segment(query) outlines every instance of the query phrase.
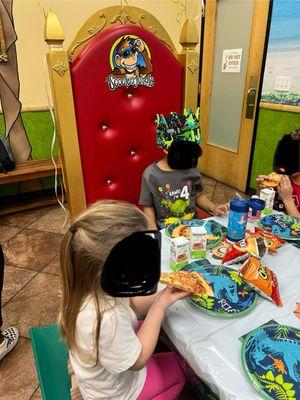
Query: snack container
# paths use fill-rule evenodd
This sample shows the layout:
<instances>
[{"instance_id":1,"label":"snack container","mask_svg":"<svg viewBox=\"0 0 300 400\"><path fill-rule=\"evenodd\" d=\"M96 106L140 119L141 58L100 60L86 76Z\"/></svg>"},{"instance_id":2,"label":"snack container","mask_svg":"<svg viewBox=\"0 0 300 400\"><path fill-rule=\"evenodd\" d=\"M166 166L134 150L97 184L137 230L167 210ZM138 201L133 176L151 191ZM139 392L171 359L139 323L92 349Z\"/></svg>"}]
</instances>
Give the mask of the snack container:
<instances>
[{"instance_id":1,"label":"snack container","mask_svg":"<svg viewBox=\"0 0 300 400\"><path fill-rule=\"evenodd\" d=\"M206 244L207 240L206 238L207 232L204 227L190 227L190 257L193 259L202 259L206 257Z\"/></svg>"},{"instance_id":2,"label":"snack container","mask_svg":"<svg viewBox=\"0 0 300 400\"><path fill-rule=\"evenodd\" d=\"M263 215L268 215L272 213L273 209L274 202L275 196L275 192L273 189L267 188L265 188L260 191L260 199L265 201L265 207L263 211L262 212Z\"/></svg>"},{"instance_id":3,"label":"snack container","mask_svg":"<svg viewBox=\"0 0 300 400\"><path fill-rule=\"evenodd\" d=\"M189 249L190 243L188 239L182 236L179 236L179 237L171 239L170 250L170 267L175 271L177 271L184 267L188 265L189 261Z\"/></svg>"}]
</instances>

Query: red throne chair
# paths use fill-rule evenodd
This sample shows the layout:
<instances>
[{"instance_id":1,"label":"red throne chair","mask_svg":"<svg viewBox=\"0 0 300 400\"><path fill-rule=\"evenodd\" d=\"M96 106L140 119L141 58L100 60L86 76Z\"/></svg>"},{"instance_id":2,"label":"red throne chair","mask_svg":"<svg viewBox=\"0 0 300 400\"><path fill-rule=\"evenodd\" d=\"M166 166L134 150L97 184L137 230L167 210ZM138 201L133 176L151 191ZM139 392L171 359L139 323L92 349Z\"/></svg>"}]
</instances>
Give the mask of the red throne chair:
<instances>
[{"instance_id":1,"label":"red throne chair","mask_svg":"<svg viewBox=\"0 0 300 400\"><path fill-rule=\"evenodd\" d=\"M98 11L89 18L79 31L67 52L63 48L64 35L58 19L53 12L49 12L45 28L45 39L49 47L47 56L57 129L59 134L61 159L71 218L75 216L89 204L99 199L118 199L137 204L139 196L142 172L150 163L162 157L163 153L156 147L155 136L155 117L157 113L180 112L183 107L195 108L197 104L199 56L195 49L198 42L198 35L193 20L187 20L183 27L180 39L182 51L179 55L169 36L157 19L147 12L135 7L115 6Z\"/></svg>"}]
</instances>

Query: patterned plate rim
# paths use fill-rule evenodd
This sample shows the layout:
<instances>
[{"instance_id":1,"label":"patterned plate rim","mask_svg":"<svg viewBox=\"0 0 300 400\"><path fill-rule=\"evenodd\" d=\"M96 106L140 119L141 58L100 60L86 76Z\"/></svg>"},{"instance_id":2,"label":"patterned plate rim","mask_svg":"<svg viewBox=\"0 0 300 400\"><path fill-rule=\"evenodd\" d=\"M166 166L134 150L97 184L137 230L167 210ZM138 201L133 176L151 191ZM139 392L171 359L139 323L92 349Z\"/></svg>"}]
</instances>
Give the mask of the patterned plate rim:
<instances>
[{"instance_id":1,"label":"patterned plate rim","mask_svg":"<svg viewBox=\"0 0 300 400\"><path fill-rule=\"evenodd\" d=\"M245 359L246 345L252 334L258 330L262 329L263 328L270 327L274 328L278 327L278 324L271 323L273 324L268 324L262 325L254 329L247 334L245 338L242 342L241 354L242 362L243 369L247 378L251 385L264 399L269 400L274 400L274 398L269 396L259 385L258 381L257 381L253 378L252 377ZM283 325L289 328L298 330L300 330L296 328L291 326L285 325Z\"/></svg>"},{"instance_id":2,"label":"patterned plate rim","mask_svg":"<svg viewBox=\"0 0 300 400\"><path fill-rule=\"evenodd\" d=\"M238 313L225 313L227 312L217 313L209 310L197 304L190 299L187 301L193 306L207 314L217 317L219 316L223 318L227 318L232 319L241 317L248 314L249 313L257 306L258 299L259 297L257 293L252 289L251 289L255 294L254 300L251 306L245 310ZM226 271L233 271L237 272L234 269L230 268L226 268Z\"/></svg>"},{"instance_id":3,"label":"patterned plate rim","mask_svg":"<svg viewBox=\"0 0 300 400\"><path fill-rule=\"evenodd\" d=\"M217 246L222 240L224 234L222 233L219 239L216 240L216 241L209 244L207 246L208 249L211 249ZM171 236L168 230L168 228L172 225L178 223L176 222L175 222L171 224L166 228L165 229L165 234L170 240L171 238ZM209 220L206 222L203 223L212 222L210 221L218 222L213 220L212 220ZM206 220L196 220L199 221L204 221ZM190 220L186 220L184 221L189 221ZM185 222L183 221L182 221L183 224Z\"/></svg>"},{"instance_id":4,"label":"patterned plate rim","mask_svg":"<svg viewBox=\"0 0 300 400\"><path fill-rule=\"evenodd\" d=\"M276 237L277 235L278 237L283 239L287 241L298 241L300 240L300 236L299 238L287 237L276 233ZM272 231L268 231L262 223L261 221L265 218L268 216L264 217L260 220L258 222L258 226L264 230L269 232L273 233Z\"/></svg>"}]
</instances>

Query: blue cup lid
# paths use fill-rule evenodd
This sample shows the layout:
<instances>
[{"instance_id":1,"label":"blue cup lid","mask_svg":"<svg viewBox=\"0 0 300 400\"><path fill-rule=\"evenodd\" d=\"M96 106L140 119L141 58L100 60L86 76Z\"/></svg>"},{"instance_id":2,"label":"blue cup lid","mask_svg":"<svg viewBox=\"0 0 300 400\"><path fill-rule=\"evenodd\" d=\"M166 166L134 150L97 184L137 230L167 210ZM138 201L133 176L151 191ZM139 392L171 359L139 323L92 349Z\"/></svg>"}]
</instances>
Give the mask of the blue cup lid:
<instances>
[{"instance_id":1,"label":"blue cup lid","mask_svg":"<svg viewBox=\"0 0 300 400\"><path fill-rule=\"evenodd\" d=\"M254 198L250 198L248 202L249 206L253 211L253 215L256 215L257 211L262 211L265 207L265 201L261 199Z\"/></svg>"},{"instance_id":2,"label":"blue cup lid","mask_svg":"<svg viewBox=\"0 0 300 400\"><path fill-rule=\"evenodd\" d=\"M246 212L244 213L248 212L249 208L249 205L247 200L239 199L232 199L230 202L230 209L233 211L241 213Z\"/></svg>"}]
</instances>

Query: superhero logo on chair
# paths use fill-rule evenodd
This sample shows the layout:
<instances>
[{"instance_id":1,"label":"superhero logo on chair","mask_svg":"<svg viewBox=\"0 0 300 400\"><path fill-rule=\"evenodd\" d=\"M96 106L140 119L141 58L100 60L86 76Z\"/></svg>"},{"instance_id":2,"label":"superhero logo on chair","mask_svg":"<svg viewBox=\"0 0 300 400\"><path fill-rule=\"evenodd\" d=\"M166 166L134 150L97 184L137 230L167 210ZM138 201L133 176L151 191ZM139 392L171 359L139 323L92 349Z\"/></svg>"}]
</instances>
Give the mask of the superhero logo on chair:
<instances>
[{"instance_id":1,"label":"superhero logo on chair","mask_svg":"<svg viewBox=\"0 0 300 400\"><path fill-rule=\"evenodd\" d=\"M132 86L136 88L139 86L154 87L154 78L151 74L153 70L150 51L147 45L140 37L133 35L124 35L117 39L113 44L111 48L109 61L110 63L111 71L106 78L109 89L113 91L120 87L127 87Z\"/></svg>"}]
</instances>

